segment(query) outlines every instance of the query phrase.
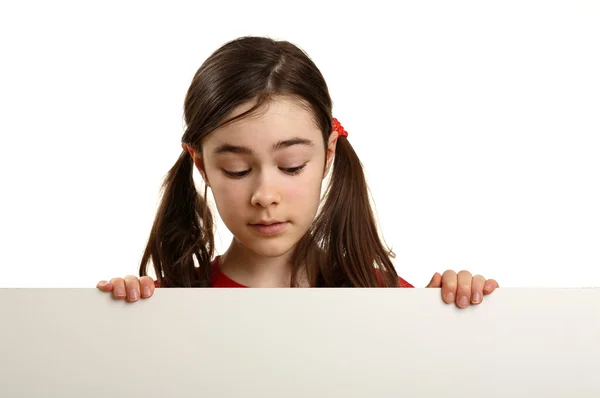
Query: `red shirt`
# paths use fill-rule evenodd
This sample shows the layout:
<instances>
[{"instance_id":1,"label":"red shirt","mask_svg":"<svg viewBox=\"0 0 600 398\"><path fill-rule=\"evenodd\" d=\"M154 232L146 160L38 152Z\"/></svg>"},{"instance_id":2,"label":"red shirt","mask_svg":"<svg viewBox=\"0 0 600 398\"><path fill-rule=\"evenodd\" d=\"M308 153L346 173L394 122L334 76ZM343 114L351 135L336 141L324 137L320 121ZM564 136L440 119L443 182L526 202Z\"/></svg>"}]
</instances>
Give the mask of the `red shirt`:
<instances>
[{"instance_id":1,"label":"red shirt","mask_svg":"<svg viewBox=\"0 0 600 398\"><path fill-rule=\"evenodd\" d=\"M247 286L238 283L230 278L221 271L219 265L219 260L220 256L217 256L211 263L211 268L212 272L211 279L211 287L216 288L247 288ZM399 277L399 287L404 288L413 288L415 287L403 279ZM155 281L155 287L160 287L158 281Z\"/></svg>"}]
</instances>

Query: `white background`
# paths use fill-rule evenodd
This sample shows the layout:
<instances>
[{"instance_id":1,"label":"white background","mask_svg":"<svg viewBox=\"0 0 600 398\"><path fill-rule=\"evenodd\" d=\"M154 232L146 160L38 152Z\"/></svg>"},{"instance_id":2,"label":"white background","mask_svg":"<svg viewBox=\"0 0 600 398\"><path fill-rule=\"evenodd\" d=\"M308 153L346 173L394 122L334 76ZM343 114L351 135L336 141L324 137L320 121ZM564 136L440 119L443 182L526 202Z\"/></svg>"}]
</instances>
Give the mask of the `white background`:
<instances>
[{"instance_id":1,"label":"white background","mask_svg":"<svg viewBox=\"0 0 600 398\"><path fill-rule=\"evenodd\" d=\"M334 103L334 114L341 120L364 164L386 241L395 250L398 273L417 286L425 286L435 271L466 269L498 280L502 287L563 287L600 286L600 10L598 1L424 1L402 2L369 1L362 3L256 1L224 2L11 2L0 5L0 178L0 287L94 287L99 280L136 273L158 202L161 180L181 152L184 96L194 73L209 54L227 41L242 35L263 35L290 41L307 51L326 77ZM221 224L219 250L229 243L230 235Z\"/></svg>"}]
</instances>

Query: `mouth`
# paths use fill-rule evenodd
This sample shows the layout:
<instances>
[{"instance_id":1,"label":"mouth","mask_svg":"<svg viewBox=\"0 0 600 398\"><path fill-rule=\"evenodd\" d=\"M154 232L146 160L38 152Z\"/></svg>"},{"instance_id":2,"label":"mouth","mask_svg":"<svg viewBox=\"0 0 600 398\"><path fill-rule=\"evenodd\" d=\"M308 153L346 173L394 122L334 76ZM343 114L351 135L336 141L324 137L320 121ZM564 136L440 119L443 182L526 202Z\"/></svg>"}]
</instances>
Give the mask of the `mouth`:
<instances>
[{"instance_id":1,"label":"mouth","mask_svg":"<svg viewBox=\"0 0 600 398\"><path fill-rule=\"evenodd\" d=\"M255 231L263 235L274 235L282 233L286 228L290 222L277 221L273 220L268 221L261 221L258 223L249 224Z\"/></svg>"},{"instance_id":2,"label":"mouth","mask_svg":"<svg viewBox=\"0 0 600 398\"><path fill-rule=\"evenodd\" d=\"M282 221L274 220L261 220L261 221L254 223L250 224L253 225L262 225L267 226L282 223Z\"/></svg>"}]
</instances>

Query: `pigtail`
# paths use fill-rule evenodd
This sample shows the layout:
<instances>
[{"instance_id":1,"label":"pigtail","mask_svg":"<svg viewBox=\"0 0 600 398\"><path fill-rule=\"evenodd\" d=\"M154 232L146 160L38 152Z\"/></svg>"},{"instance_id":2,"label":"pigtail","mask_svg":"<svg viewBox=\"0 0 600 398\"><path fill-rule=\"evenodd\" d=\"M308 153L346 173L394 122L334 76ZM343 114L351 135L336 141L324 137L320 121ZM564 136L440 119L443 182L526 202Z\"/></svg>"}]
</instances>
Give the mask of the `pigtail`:
<instances>
[{"instance_id":1,"label":"pigtail","mask_svg":"<svg viewBox=\"0 0 600 398\"><path fill-rule=\"evenodd\" d=\"M142 258L139 272L141 276L146 276L149 262L153 264L157 279L161 287L208 287L210 283L210 261L214 253L214 235L212 214L206 202L206 188L204 196L200 195L196 190L193 178L193 158L184 150L174 165L169 171L162 185L162 199L153 224L148 242ZM194 257L200 266L198 271L195 266Z\"/></svg>"},{"instance_id":2,"label":"pigtail","mask_svg":"<svg viewBox=\"0 0 600 398\"><path fill-rule=\"evenodd\" d=\"M393 253L386 249L380 238L370 202L368 189L361 162L347 138L338 138L331 178L321 210L315 221L312 236L320 248L320 259L313 257L312 261L317 261L319 269L313 271L311 277L315 285L355 287L398 287L398 276L390 259ZM307 259L315 255L314 249L309 249L310 241L304 240L301 247Z\"/></svg>"}]
</instances>

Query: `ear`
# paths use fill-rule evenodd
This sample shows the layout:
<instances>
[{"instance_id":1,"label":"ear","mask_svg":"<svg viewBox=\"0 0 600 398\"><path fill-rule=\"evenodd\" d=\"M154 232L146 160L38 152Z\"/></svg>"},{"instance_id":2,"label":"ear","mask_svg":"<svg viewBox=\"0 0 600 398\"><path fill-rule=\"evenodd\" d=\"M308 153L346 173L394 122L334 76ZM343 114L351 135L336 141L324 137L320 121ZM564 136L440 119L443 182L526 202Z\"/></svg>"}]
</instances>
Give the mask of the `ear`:
<instances>
[{"instance_id":1,"label":"ear","mask_svg":"<svg viewBox=\"0 0 600 398\"><path fill-rule=\"evenodd\" d=\"M182 148L192 157L195 165L203 179L204 183L210 188L210 184L206 175L206 174L201 153L200 153L190 146L186 144L182 144Z\"/></svg>"},{"instance_id":2,"label":"ear","mask_svg":"<svg viewBox=\"0 0 600 398\"><path fill-rule=\"evenodd\" d=\"M333 162L337 144L338 137L338 132L334 130L331 133L328 140L326 152L326 166L324 172L323 179L328 175L330 169Z\"/></svg>"}]
</instances>

